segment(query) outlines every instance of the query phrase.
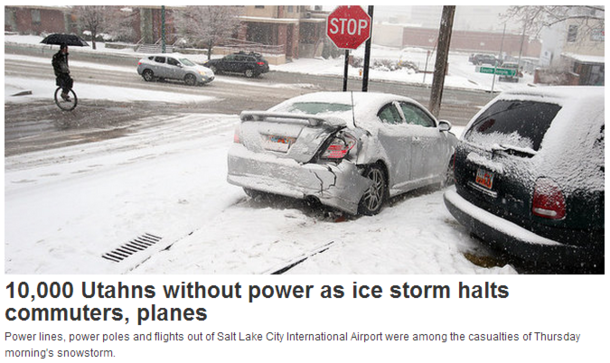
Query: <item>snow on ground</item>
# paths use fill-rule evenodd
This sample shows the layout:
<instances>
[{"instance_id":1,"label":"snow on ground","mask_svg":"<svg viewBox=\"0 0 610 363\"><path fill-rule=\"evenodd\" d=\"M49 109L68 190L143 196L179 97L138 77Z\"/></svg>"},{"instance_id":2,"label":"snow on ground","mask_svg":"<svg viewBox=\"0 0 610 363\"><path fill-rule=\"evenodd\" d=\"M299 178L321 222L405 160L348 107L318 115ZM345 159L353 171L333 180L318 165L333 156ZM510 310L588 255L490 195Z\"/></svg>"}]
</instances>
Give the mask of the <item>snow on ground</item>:
<instances>
[{"instance_id":1,"label":"snow on ground","mask_svg":"<svg viewBox=\"0 0 610 363\"><path fill-rule=\"evenodd\" d=\"M155 119L161 126L111 140L13 156L5 157L5 273L47 273L266 274L308 257L287 273L301 274L515 274L511 267L486 268L475 266L464 257L464 252L474 252L478 247L450 215L443 205L442 190L433 190L399 199L376 216L356 218L339 221L295 201L275 200L276 204L246 198L242 190L226 183L226 151L231 145L234 125L239 121L236 115L176 115L172 119ZM159 243L119 263L103 260L102 255L146 233L162 237ZM110 94L122 100L137 99L189 102L182 94L179 99L161 92L114 88L112 92L81 92L81 94ZM332 69L335 61L299 60L276 69L309 72ZM19 89L47 87L35 80L7 78L4 85L7 94ZM7 36L5 41L16 41L24 38ZM53 85L39 94L50 94Z\"/></svg>"},{"instance_id":2,"label":"snow on ground","mask_svg":"<svg viewBox=\"0 0 610 363\"><path fill-rule=\"evenodd\" d=\"M215 99L214 97L200 95L158 91L150 91L142 92L142 90L135 88L131 89L125 88L118 92L113 87L87 83L79 80L78 91L79 98L84 96L88 99L101 99L120 102L126 102L138 100L144 100L156 102L186 103L193 102L209 102ZM44 95L50 99L58 86L48 80L38 80L29 78L17 77L4 77L5 85L5 102L18 103L23 103L25 104L33 98L40 98L40 95ZM24 91L31 91L32 95L27 95L16 97L11 96Z\"/></svg>"}]
</instances>

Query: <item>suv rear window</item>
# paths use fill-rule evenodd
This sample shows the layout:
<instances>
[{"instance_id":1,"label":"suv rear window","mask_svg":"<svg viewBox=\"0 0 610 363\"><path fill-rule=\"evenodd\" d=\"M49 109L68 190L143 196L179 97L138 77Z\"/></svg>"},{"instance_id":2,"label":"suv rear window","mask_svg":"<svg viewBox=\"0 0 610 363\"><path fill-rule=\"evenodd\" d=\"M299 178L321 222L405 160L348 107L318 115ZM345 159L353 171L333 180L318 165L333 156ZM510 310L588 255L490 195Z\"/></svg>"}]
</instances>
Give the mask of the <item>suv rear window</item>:
<instances>
[{"instance_id":1,"label":"suv rear window","mask_svg":"<svg viewBox=\"0 0 610 363\"><path fill-rule=\"evenodd\" d=\"M506 144L513 146L532 149L538 151L542 141L553 120L562 107L556 104L531 101L509 100L499 100L492 105L478 117L464 135L465 140L473 143L490 145L497 144Z\"/></svg>"}]
</instances>

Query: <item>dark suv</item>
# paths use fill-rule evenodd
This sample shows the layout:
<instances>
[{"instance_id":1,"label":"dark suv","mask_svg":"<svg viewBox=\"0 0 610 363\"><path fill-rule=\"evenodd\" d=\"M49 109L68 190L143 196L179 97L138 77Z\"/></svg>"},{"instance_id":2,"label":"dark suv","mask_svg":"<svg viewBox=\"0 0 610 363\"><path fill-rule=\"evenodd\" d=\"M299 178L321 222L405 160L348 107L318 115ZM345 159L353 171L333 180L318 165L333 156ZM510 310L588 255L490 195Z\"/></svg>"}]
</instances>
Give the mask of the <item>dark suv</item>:
<instances>
[{"instance_id":1,"label":"dark suv","mask_svg":"<svg viewBox=\"0 0 610 363\"><path fill-rule=\"evenodd\" d=\"M226 72L227 73L243 73L247 78L257 77L261 74L269 71L269 66L267 60L264 59L261 54L252 52L248 53L244 52L233 53L220 59L216 59L210 60L204 64L204 66L211 69L215 74Z\"/></svg>"},{"instance_id":2,"label":"dark suv","mask_svg":"<svg viewBox=\"0 0 610 363\"><path fill-rule=\"evenodd\" d=\"M549 87L508 92L500 95L475 116L466 128L456 150L454 158L455 190L451 189L444 194L445 203L449 211L467 230L492 246L510 255L518 257L515 261L545 272L604 273L604 182L605 178L604 155L604 87L572 87Z\"/></svg>"},{"instance_id":3,"label":"dark suv","mask_svg":"<svg viewBox=\"0 0 610 363\"><path fill-rule=\"evenodd\" d=\"M488 65L494 66L500 63L499 59L492 55L482 54L471 54L468 61L475 65L490 64Z\"/></svg>"}]
</instances>

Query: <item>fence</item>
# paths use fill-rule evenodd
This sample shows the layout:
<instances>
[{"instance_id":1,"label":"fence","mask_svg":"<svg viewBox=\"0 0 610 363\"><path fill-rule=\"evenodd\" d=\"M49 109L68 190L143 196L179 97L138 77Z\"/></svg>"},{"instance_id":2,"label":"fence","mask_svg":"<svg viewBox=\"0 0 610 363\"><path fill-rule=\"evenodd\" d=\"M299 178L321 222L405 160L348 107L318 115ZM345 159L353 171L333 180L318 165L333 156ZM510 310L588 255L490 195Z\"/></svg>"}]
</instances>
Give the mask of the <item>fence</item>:
<instances>
[{"instance_id":1,"label":"fence","mask_svg":"<svg viewBox=\"0 0 610 363\"><path fill-rule=\"evenodd\" d=\"M238 39L230 38L225 41L222 45L223 48L228 48L234 51L238 51L253 52L264 54L275 54L273 55L285 54L285 45L267 45L259 43L242 40Z\"/></svg>"}]
</instances>

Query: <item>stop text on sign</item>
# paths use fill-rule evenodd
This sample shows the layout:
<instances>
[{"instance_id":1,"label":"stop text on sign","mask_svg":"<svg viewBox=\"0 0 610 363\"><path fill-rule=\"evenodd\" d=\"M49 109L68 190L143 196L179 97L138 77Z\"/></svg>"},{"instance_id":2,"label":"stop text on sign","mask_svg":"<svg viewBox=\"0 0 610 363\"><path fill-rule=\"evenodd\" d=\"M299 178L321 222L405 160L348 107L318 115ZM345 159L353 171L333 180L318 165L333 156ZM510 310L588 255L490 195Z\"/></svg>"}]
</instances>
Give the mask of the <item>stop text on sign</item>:
<instances>
[{"instance_id":1,"label":"stop text on sign","mask_svg":"<svg viewBox=\"0 0 610 363\"><path fill-rule=\"evenodd\" d=\"M334 18L329 20L329 32L332 34L339 34L356 35L361 36L364 32L364 30L368 31L369 22L364 19L358 19L338 18Z\"/></svg>"},{"instance_id":2,"label":"stop text on sign","mask_svg":"<svg viewBox=\"0 0 610 363\"><path fill-rule=\"evenodd\" d=\"M369 39L372 27L371 18L360 6L339 6L334 11L329 14L327 21L327 27L326 32L331 41L340 49L357 49L363 43Z\"/></svg>"}]
</instances>

